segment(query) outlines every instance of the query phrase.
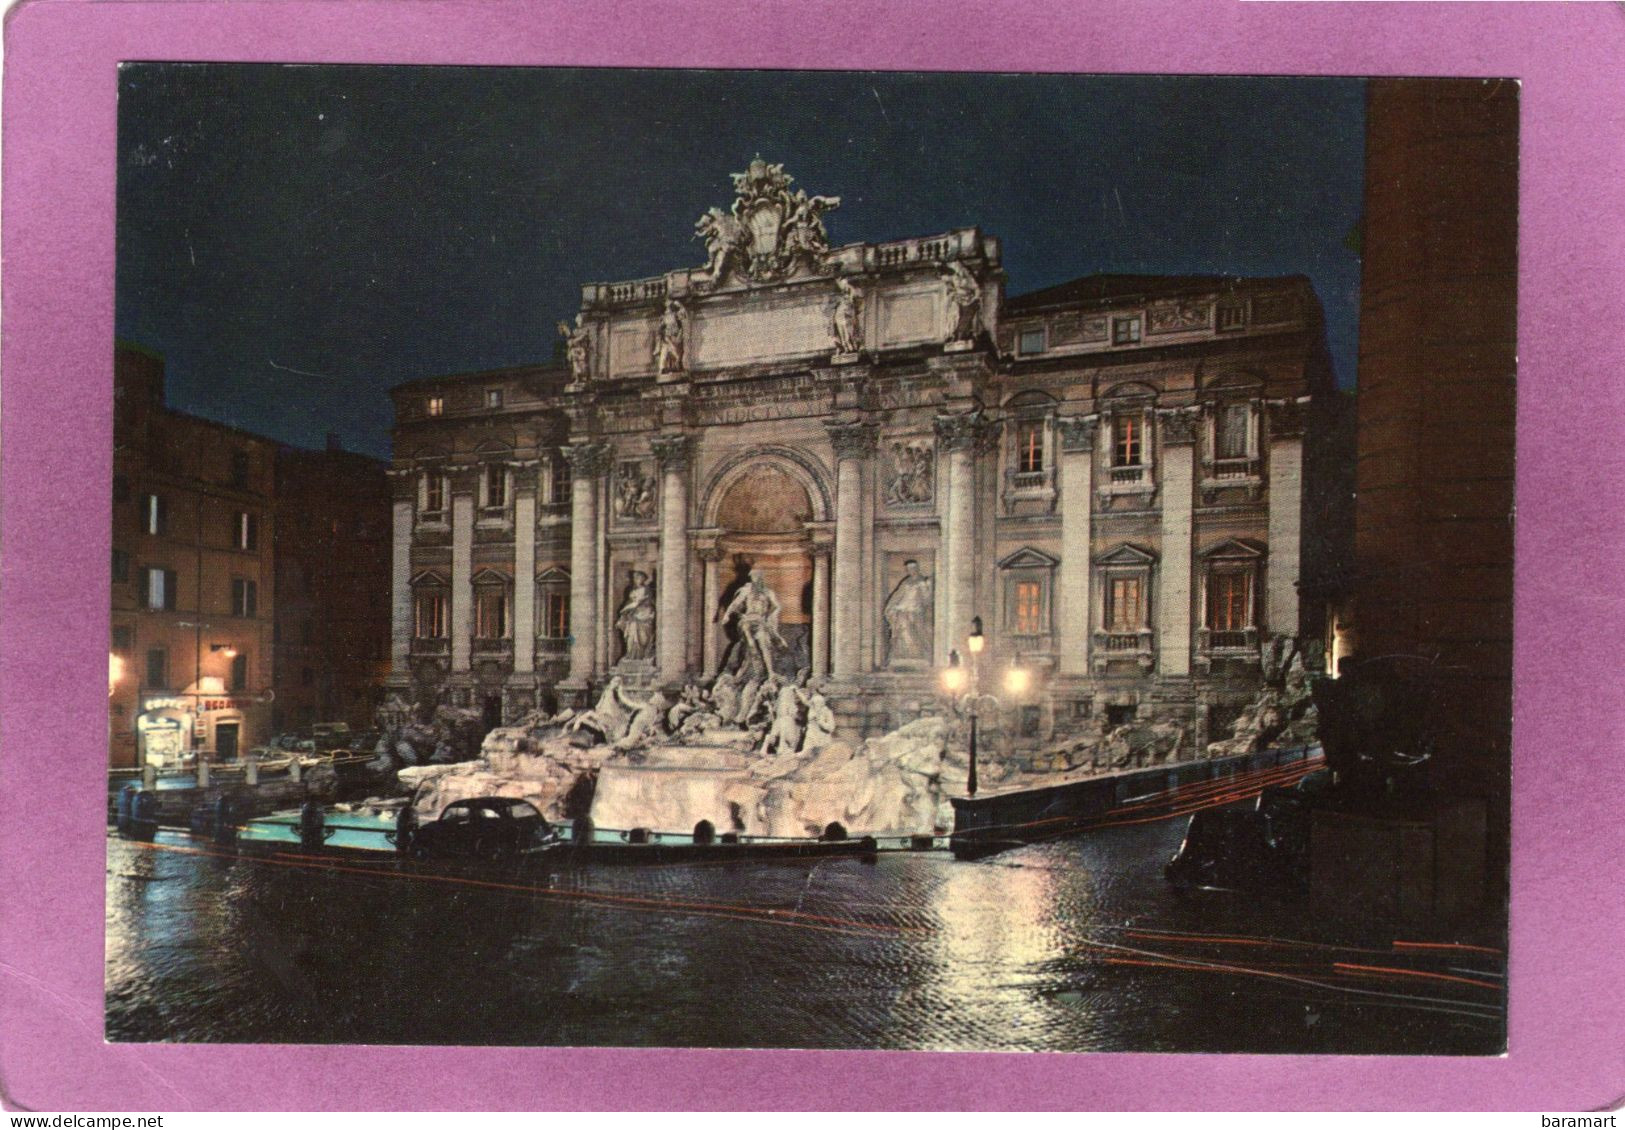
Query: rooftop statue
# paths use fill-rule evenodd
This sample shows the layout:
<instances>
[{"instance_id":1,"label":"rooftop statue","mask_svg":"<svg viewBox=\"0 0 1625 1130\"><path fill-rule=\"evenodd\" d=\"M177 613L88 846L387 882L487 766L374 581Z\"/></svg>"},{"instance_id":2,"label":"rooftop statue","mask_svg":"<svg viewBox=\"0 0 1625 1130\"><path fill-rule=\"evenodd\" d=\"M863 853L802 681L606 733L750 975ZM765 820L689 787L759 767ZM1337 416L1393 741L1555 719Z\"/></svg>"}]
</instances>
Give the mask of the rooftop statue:
<instances>
[{"instance_id":1,"label":"rooftop statue","mask_svg":"<svg viewBox=\"0 0 1625 1130\"><path fill-rule=\"evenodd\" d=\"M803 189L791 194L789 187L794 178L784 172L782 164L770 164L757 157L743 173L732 174L736 198L728 212L713 206L695 224L695 235L706 242L708 258L705 274L712 288L722 283L731 269L748 282L759 283L780 279L799 266L817 269L821 255L830 247L821 216L839 206L839 196L808 196Z\"/></svg>"}]
</instances>

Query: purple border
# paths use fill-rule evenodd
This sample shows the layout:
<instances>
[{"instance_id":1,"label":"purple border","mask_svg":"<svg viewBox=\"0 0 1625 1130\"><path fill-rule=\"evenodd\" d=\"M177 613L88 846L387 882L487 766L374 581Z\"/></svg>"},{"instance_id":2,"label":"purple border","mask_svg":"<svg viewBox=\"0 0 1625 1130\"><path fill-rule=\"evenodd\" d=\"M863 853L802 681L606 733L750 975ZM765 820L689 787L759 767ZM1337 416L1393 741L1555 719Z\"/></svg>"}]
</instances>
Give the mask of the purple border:
<instances>
[{"instance_id":1,"label":"purple border","mask_svg":"<svg viewBox=\"0 0 1625 1130\"><path fill-rule=\"evenodd\" d=\"M50 1110L595 1108L945 1108L1580 1110L1614 1102L1625 1088L1625 994L1619 990L1625 931L1619 791L1625 687L1610 656L1625 618L1612 589L1625 539L1625 391L1625 159L1618 82L1625 27L1613 5L1124 4L1015 0L995 9L967 0L604 3L304 0L264 3L25 0L5 24L3 445L0 449L0 750L0 1078L9 1103ZM1512 1013L1509 1056L1486 1060L1169 1056L364 1048L104 1044L102 1033L104 699L108 494L112 328L115 64L123 59L1251 73L1512 75L1523 79L1522 264Z\"/></svg>"}]
</instances>

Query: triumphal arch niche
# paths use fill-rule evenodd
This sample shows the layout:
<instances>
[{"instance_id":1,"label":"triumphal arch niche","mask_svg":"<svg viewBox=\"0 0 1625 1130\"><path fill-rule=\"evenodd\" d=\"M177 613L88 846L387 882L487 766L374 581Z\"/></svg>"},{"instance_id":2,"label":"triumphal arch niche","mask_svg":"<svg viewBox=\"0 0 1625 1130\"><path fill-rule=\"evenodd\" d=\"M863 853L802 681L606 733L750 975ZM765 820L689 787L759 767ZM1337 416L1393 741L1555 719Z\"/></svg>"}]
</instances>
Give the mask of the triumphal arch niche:
<instances>
[{"instance_id":1,"label":"triumphal arch niche","mask_svg":"<svg viewBox=\"0 0 1625 1130\"><path fill-rule=\"evenodd\" d=\"M804 191L782 167L757 158L733 178L733 200L696 210L697 262L650 278L584 284L578 313L561 325L563 368L427 379L398 388L396 670L432 661L452 702L475 694L482 663L498 671L509 714L553 690L562 703L589 696L609 679L672 690L746 667L822 681L842 725L853 737L891 729L945 703L940 676L980 623L986 645L973 662L981 690L1002 696L981 718L1019 747L1106 725L1177 723L1182 757L1198 750L1260 692L1265 656L1324 633L1297 586L1326 544L1302 523L1316 460L1303 441L1331 384L1320 311L1307 279L1092 275L1007 300L1000 241L974 227L882 243L831 243L841 198ZM512 625L480 616L480 580L512 587ZM482 622L513 634L509 641L480 634ZM445 451L445 468L417 452Z\"/></svg>"}]
</instances>

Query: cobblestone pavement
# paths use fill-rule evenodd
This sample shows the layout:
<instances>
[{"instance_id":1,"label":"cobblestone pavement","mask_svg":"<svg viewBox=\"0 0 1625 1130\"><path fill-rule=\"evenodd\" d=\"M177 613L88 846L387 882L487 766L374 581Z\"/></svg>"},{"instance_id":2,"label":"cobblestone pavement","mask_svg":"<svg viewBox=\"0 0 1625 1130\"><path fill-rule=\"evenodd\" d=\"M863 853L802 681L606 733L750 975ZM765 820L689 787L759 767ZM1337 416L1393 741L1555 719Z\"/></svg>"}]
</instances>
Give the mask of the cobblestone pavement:
<instances>
[{"instance_id":1,"label":"cobblestone pavement","mask_svg":"<svg viewBox=\"0 0 1625 1130\"><path fill-rule=\"evenodd\" d=\"M109 839L107 1035L114 1040L863 1048L1420 1053L1494 1053L1504 1046L1502 959L1486 949L1396 950L1393 936L1310 921L1303 907L1221 892L1175 893L1160 876L1183 821L1114 828L965 863L941 854L885 854L872 864L845 858L818 862L541 870L503 877L431 873L393 862L326 868L293 855L269 860L216 855L204 842L165 833L154 847Z\"/></svg>"}]
</instances>

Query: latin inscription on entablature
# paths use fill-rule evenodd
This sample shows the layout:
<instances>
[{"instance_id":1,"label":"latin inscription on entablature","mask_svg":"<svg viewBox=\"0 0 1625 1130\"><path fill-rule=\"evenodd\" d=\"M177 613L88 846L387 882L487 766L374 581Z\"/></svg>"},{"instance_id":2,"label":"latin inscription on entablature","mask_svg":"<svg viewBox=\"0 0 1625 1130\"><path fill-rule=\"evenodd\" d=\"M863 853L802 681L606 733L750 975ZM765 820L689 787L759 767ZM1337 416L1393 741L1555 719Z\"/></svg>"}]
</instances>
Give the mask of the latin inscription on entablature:
<instances>
[{"instance_id":1,"label":"latin inscription on entablature","mask_svg":"<svg viewBox=\"0 0 1625 1130\"><path fill-rule=\"evenodd\" d=\"M703 426L757 422L804 414L815 415L827 413L830 409L828 390L820 386L809 373L787 377L767 378L745 384L731 383L727 385L696 385L691 392L691 404L695 423Z\"/></svg>"},{"instance_id":2,"label":"latin inscription on entablature","mask_svg":"<svg viewBox=\"0 0 1625 1130\"><path fill-rule=\"evenodd\" d=\"M863 390L861 403L863 408L870 411L879 411L920 407L935 408L940 402L940 394L943 384L941 378L933 374L923 374L895 380L877 380L869 382Z\"/></svg>"}]
</instances>

